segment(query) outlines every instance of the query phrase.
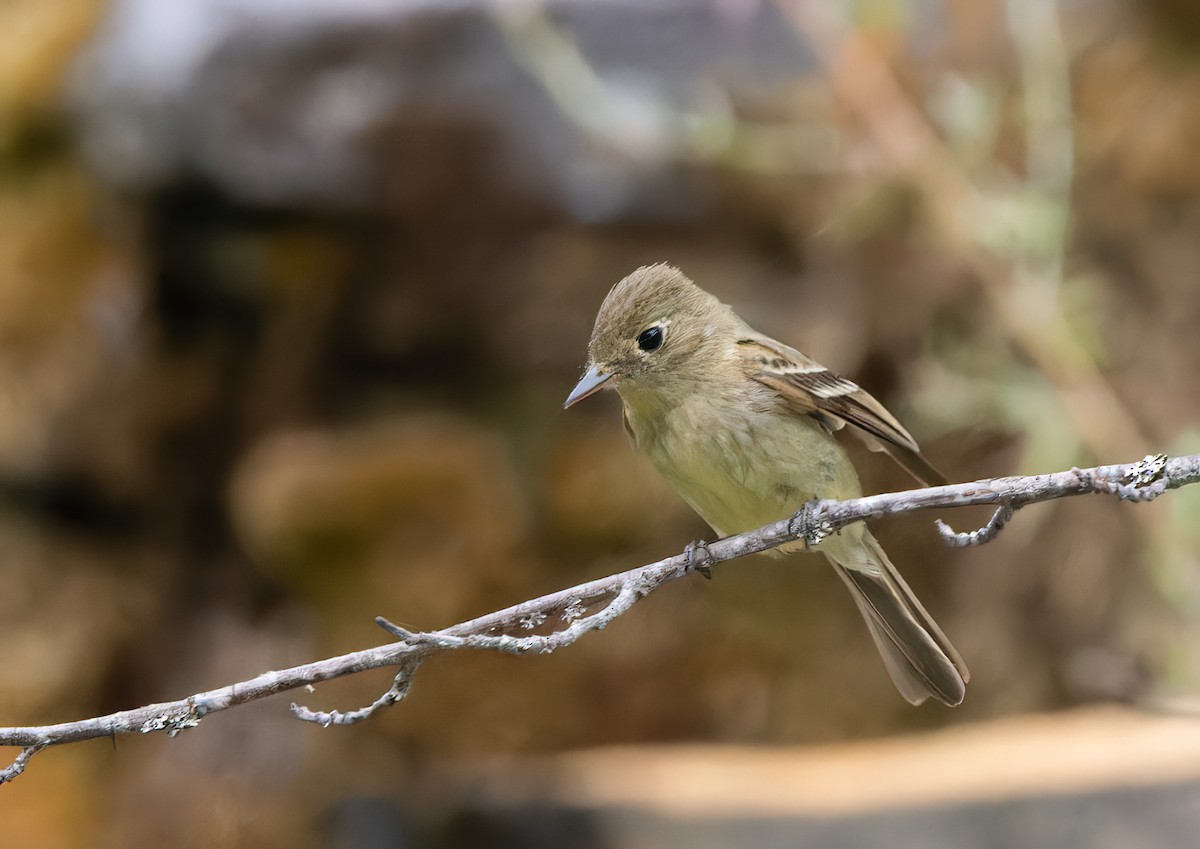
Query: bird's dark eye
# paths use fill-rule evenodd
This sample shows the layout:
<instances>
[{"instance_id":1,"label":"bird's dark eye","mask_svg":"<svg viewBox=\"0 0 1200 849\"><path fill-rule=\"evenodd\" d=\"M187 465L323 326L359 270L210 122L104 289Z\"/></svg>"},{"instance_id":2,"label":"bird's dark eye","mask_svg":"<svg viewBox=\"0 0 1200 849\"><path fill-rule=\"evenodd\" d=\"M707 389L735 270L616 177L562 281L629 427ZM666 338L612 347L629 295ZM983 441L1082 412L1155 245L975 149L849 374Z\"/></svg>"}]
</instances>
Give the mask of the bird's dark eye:
<instances>
[{"instance_id":1,"label":"bird's dark eye","mask_svg":"<svg viewBox=\"0 0 1200 849\"><path fill-rule=\"evenodd\" d=\"M663 327L655 325L645 330L637 337L637 345L641 350L649 352L656 350L662 345L664 338Z\"/></svg>"}]
</instances>

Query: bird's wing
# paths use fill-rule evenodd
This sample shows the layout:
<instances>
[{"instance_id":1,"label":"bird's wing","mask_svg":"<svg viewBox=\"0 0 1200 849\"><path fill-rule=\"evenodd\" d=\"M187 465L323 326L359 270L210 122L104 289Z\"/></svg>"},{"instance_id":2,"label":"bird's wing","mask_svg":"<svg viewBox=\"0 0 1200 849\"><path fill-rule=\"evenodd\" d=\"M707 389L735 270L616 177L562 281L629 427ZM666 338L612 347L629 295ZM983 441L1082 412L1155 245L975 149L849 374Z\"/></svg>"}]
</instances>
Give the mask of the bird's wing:
<instances>
[{"instance_id":1,"label":"bird's wing","mask_svg":"<svg viewBox=\"0 0 1200 849\"><path fill-rule=\"evenodd\" d=\"M904 468L918 480L927 485L947 484L946 478L920 453L919 446L908 432L875 398L851 381L835 374L798 351L760 334L745 334L737 342L739 354L744 357L748 375L775 391L795 412L814 416L826 422L832 419L835 429L845 422L854 426L870 447L885 450Z\"/></svg>"}]
</instances>

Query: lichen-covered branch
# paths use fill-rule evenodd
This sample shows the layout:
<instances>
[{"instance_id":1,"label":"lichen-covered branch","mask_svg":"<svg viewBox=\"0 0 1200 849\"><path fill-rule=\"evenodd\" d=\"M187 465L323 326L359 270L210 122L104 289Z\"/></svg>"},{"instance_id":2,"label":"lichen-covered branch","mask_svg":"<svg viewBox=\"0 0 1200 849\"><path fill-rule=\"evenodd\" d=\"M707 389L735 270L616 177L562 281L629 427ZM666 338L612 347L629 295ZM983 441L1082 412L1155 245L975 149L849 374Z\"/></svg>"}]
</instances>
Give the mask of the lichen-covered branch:
<instances>
[{"instance_id":1,"label":"lichen-covered branch","mask_svg":"<svg viewBox=\"0 0 1200 849\"><path fill-rule=\"evenodd\" d=\"M165 731L170 736L198 725L208 715L275 694L351 674L386 667L398 669L392 685L374 704L350 712L320 712L292 704L296 717L325 726L353 724L406 697L418 667L433 655L465 649L482 649L517 653L548 653L569 645L586 633L602 629L658 587L696 571L800 539L812 547L852 522L921 510L987 505L997 508L991 520L977 532L957 533L941 524L943 537L952 545L980 544L994 539L1019 508L1042 501L1090 493L1110 494L1129 501L1147 501L1170 489L1200 481L1200 455L1172 458L1155 454L1133 464L1096 467L1028 477L1008 477L837 501L815 501L805 505L794 517L705 545L691 545L679 555L524 602L433 632L410 632L382 619L376 620L399 641L283 670L267 672L246 681L180 699L73 722L31 727L0 727L0 745L22 747L10 766L0 770L0 785L22 774L32 757L48 746L116 735Z\"/></svg>"}]
</instances>

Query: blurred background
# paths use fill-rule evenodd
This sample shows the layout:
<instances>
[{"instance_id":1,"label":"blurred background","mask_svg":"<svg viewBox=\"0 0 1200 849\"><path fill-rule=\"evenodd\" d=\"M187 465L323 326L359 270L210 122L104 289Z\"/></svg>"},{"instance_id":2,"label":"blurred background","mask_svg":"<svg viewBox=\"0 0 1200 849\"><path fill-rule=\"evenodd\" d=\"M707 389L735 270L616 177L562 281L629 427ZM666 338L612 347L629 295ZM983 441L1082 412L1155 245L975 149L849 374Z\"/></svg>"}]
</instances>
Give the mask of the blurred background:
<instances>
[{"instance_id":1,"label":"blurred background","mask_svg":"<svg viewBox=\"0 0 1200 849\"><path fill-rule=\"evenodd\" d=\"M594 313L611 284L641 264L670 260L761 329L859 381L896 413L953 481L1200 451L1200 8L1188 0L861 0L857 2L502 0L5 0L0 11L0 725L54 723L169 699L387 640L374 615L428 630L676 552L708 531L626 445L615 395L560 410L580 370ZM1189 720L1162 737L1146 707L1179 706L1200 689L1200 486L1142 506L1079 498L1030 508L991 546L948 550L925 515L878 525L895 562L967 658L974 678L962 708L910 707L895 694L845 590L822 562L749 559L664 588L605 631L550 657L452 656L425 666L408 701L360 726L326 730L290 718L288 700L346 710L371 702L391 681L385 670L222 713L177 738L120 739L50 749L0 795L10 845L338 847L754 845L1169 846L1200 829L1200 744ZM900 470L867 456L863 481L871 491L910 487ZM1088 764L1086 788L1052 776L1065 763ZM944 516L959 530L982 524L986 511ZM834 785L853 790L849 808L824 794Z\"/></svg>"}]
</instances>

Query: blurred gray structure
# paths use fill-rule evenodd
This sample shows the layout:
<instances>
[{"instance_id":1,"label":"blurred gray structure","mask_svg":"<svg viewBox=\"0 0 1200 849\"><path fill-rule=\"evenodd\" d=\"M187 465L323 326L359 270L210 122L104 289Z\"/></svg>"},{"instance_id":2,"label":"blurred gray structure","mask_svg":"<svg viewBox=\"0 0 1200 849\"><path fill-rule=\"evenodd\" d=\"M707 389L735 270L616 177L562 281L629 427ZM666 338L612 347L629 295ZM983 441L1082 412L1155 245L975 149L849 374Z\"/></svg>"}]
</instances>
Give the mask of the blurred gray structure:
<instances>
[{"instance_id":1,"label":"blurred gray structure","mask_svg":"<svg viewBox=\"0 0 1200 849\"><path fill-rule=\"evenodd\" d=\"M523 197L590 222L646 212L669 216L688 215L690 194L679 178L696 123L719 124L730 108L730 92L743 92L750 100L811 68L811 54L773 4L559 0L548 4L449 0L372 0L242 3L231 0L116 0L102 29L79 65L73 85L86 155L98 173L125 190L148 191L185 178L209 181L234 200L252 204L368 210L386 207L407 194L406 184L461 178L460 171L487 175ZM447 147L446 138L474 139L469 149Z\"/></svg>"}]
</instances>

